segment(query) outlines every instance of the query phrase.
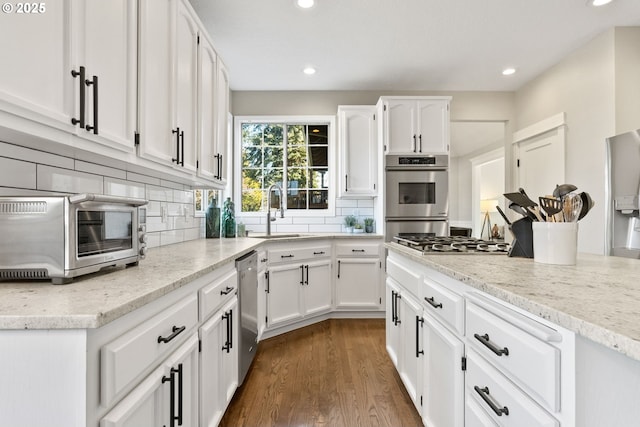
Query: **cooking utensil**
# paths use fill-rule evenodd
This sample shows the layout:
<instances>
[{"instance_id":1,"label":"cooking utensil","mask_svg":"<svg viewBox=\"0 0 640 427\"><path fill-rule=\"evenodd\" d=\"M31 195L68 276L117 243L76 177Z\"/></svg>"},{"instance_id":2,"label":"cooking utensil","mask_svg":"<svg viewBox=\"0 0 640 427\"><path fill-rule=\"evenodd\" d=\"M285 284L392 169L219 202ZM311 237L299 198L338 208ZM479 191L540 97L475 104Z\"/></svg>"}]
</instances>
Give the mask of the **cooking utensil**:
<instances>
[{"instance_id":1,"label":"cooking utensil","mask_svg":"<svg viewBox=\"0 0 640 427\"><path fill-rule=\"evenodd\" d=\"M539 197L540 207L546 212L548 221L555 221L555 217L554 215L562 211L563 207L562 201L560 199L548 197Z\"/></svg>"},{"instance_id":2,"label":"cooking utensil","mask_svg":"<svg viewBox=\"0 0 640 427\"><path fill-rule=\"evenodd\" d=\"M570 184L563 184L561 185L556 185L556 187L553 191L553 196L557 198L562 198L567 194L571 193L573 191L577 190L577 186Z\"/></svg>"},{"instance_id":3,"label":"cooking utensil","mask_svg":"<svg viewBox=\"0 0 640 427\"><path fill-rule=\"evenodd\" d=\"M538 210L537 214L535 209L528 209L537 207L537 204L533 201L525 194L521 192L515 193L503 193L504 197L521 207L522 207L528 217L535 221L543 221Z\"/></svg>"},{"instance_id":4,"label":"cooking utensil","mask_svg":"<svg viewBox=\"0 0 640 427\"><path fill-rule=\"evenodd\" d=\"M498 211L503 218L505 220L506 224L510 226L512 224L506 215L500 207L501 206L496 206L497 211Z\"/></svg>"},{"instance_id":5,"label":"cooking utensil","mask_svg":"<svg viewBox=\"0 0 640 427\"><path fill-rule=\"evenodd\" d=\"M509 208L516 212L525 217L530 218L530 214L526 209L514 202L509 203Z\"/></svg>"},{"instance_id":6,"label":"cooking utensil","mask_svg":"<svg viewBox=\"0 0 640 427\"><path fill-rule=\"evenodd\" d=\"M594 202L589 194L590 193L583 192L579 194L579 195L582 201L582 208L579 215L577 220L579 220L583 218L593 207L595 203Z\"/></svg>"},{"instance_id":7,"label":"cooking utensil","mask_svg":"<svg viewBox=\"0 0 640 427\"><path fill-rule=\"evenodd\" d=\"M568 194L563 197L563 213L565 222L575 222L577 221L581 211L583 203L580 194Z\"/></svg>"}]
</instances>

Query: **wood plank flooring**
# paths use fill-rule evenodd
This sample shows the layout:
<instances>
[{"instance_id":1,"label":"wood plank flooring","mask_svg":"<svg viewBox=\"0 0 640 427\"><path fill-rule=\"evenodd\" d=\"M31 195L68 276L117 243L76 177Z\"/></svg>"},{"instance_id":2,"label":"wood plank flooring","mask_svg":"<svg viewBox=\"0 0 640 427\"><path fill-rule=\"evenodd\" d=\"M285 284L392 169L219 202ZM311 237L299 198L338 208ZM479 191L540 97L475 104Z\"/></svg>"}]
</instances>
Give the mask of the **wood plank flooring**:
<instances>
[{"instance_id":1,"label":"wood plank flooring","mask_svg":"<svg viewBox=\"0 0 640 427\"><path fill-rule=\"evenodd\" d=\"M421 418L412 403L386 351L385 344L385 319L332 319L263 341L259 345L256 357L243 385L238 389L221 422L220 427L309 426L337 427L376 426L422 426Z\"/></svg>"}]
</instances>

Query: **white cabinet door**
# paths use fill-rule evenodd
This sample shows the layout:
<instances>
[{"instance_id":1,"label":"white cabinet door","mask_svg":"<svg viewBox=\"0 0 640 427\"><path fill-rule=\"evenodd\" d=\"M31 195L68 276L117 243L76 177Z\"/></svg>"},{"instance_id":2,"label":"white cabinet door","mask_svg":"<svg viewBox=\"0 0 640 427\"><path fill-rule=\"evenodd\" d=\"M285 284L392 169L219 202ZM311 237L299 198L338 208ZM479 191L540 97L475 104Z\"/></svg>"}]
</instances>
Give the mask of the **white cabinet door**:
<instances>
[{"instance_id":1,"label":"white cabinet door","mask_svg":"<svg viewBox=\"0 0 640 427\"><path fill-rule=\"evenodd\" d=\"M178 349L157 369L148 376L119 403L100 421L100 427L132 427L166 425L170 425L172 415L176 425L180 424L184 426L197 426L198 366L197 362L198 352L198 338L194 335ZM171 396L172 392L174 397L174 408L171 407Z\"/></svg>"},{"instance_id":2,"label":"white cabinet door","mask_svg":"<svg viewBox=\"0 0 640 427\"><path fill-rule=\"evenodd\" d=\"M417 111L417 123L418 135L416 152L420 153L429 154L441 154L448 153L449 149L449 102L442 100L424 100L417 102L416 113Z\"/></svg>"},{"instance_id":3,"label":"white cabinet door","mask_svg":"<svg viewBox=\"0 0 640 427\"><path fill-rule=\"evenodd\" d=\"M330 311L332 307L331 268L331 262L328 258L324 260L308 263L304 265L304 273L305 277L303 289L304 310L305 316L317 314Z\"/></svg>"},{"instance_id":4,"label":"white cabinet door","mask_svg":"<svg viewBox=\"0 0 640 427\"><path fill-rule=\"evenodd\" d=\"M449 331L436 320L430 316L425 314L423 332L424 365L423 386L423 423L428 426L439 427L449 426L454 427L464 427L464 372L462 368L462 359L464 355L464 346L461 340Z\"/></svg>"},{"instance_id":5,"label":"white cabinet door","mask_svg":"<svg viewBox=\"0 0 640 427\"><path fill-rule=\"evenodd\" d=\"M218 172L218 176L217 181L224 185L227 181L227 171L228 159L227 152L229 133L229 110L230 112L229 99L229 74L222 60L218 59L216 95L217 99L217 108L215 121L216 123L216 150L219 157L220 166Z\"/></svg>"},{"instance_id":6,"label":"white cabinet door","mask_svg":"<svg viewBox=\"0 0 640 427\"><path fill-rule=\"evenodd\" d=\"M399 305L400 289L396 283L391 278L387 278L386 283L386 349L394 365L398 369L399 357L401 350L401 331L399 315L400 303Z\"/></svg>"},{"instance_id":7,"label":"white cabinet door","mask_svg":"<svg viewBox=\"0 0 640 427\"><path fill-rule=\"evenodd\" d=\"M202 177L211 180L217 179L219 175L220 162L218 158L216 129L217 99L216 85L217 73L217 65L218 59L216 53L211 45L205 37L201 37L199 47L198 64L198 92L199 98L198 107L198 146L199 150L198 169L198 174Z\"/></svg>"},{"instance_id":8,"label":"white cabinet door","mask_svg":"<svg viewBox=\"0 0 640 427\"><path fill-rule=\"evenodd\" d=\"M380 309L381 301L380 289L381 279L381 264L379 258L341 258L337 260L336 291L336 309L356 309L376 310Z\"/></svg>"},{"instance_id":9,"label":"white cabinet door","mask_svg":"<svg viewBox=\"0 0 640 427\"><path fill-rule=\"evenodd\" d=\"M174 128L174 111L173 50L175 35L175 28L172 24L176 11L177 0L139 0L140 15L139 26L139 72L138 76L139 86L139 122L138 126L140 142L138 148L138 153L141 157L165 164L171 164L176 155L176 139L172 132Z\"/></svg>"},{"instance_id":10,"label":"white cabinet door","mask_svg":"<svg viewBox=\"0 0 640 427\"><path fill-rule=\"evenodd\" d=\"M197 101L197 66L198 26L192 15L191 8L185 4L186 0L179 0L178 5L178 12L176 18L176 49L175 53L176 105L176 123L179 130L179 148L176 152L178 159L179 166L190 172L196 172Z\"/></svg>"},{"instance_id":11,"label":"white cabinet door","mask_svg":"<svg viewBox=\"0 0 640 427\"><path fill-rule=\"evenodd\" d=\"M399 154L414 153L416 150L417 127L416 118L416 111L417 103L413 100L397 100L393 99L385 102L386 115L385 144L387 147L387 154Z\"/></svg>"},{"instance_id":12,"label":"white cabinet door","mask_svg":"<svg viewBox=\"0 0 640 427\"><path fill-rule=\"evenodd\" d=\"M400 351L398 367L399 373L407 391L418 411L422 412L421 404L422 384L421 378L424 359L424 345L422 337L422 329L423 325L422 308L418 301L406 292L401 292L399 303L399 312L401 331L401 342L402 350Z\"/></svg>"},{"instance_id":13,"label":"white cabinet door","mask_svg":"<svg viewBox=\"0 0 640 427\"><path fill-rule=\"evenodd\" d=\"M377 131L375 119L376 111L376 106L338 106L340 157L340 197L350 197L373 196L377 195Z\"/></svg>"},{"instance_id":14,"label":"white cabinet door","mask_svg":"<svg viewBox=\"0 0 640 427\"><path fill-rule=\"evenodd\" d=\"M0 111L4 111L69 132L75 131L71 121L75 112L74 108L77 101L78 80L71 75L73 64L71 38L77 23L71 21L71 0L59 0L54 2L40 3L46 7L43 13L5 15L0 26L0 37L2 41L2 56L4 66L0 67Z\"/></svg>"},{"instance_id":15,"label":"white cabinet door","mask_svg":"<svg viewBox=\"0 0 640 427\"><path fill-rule=\"evenodd\" d=\"M302 301L301 300L302 284L304 281L302 264L293 264L274 267L270 267L267 286L267 326L271 328L294 321L303 317Z\"/></svg>"},{"instance_id":16,"label":"white cabinet door","mask_svg":"<svg viewBox=\"0 0 640 427\"><path fill-rule=\"evenodd\" d=\"M200 359L200 425L204 427L212 427L217 426L225 411L231 396L237 385L237 337L238 321L237 298L234 297L230 302L212 316L200 329L201 348Z\"/></svg>"},{"instance_id":17,"label":"white cabinet door","mask_svg":"<svg viewBox=\"0 0 640 427\"><path fill-rule=\"evenodd\" d=\"M165 377L169 377L169 388L169 418L165 423L171 426L171 417L177 422L174 424L186 427L199 427L198 411L199 381L198 346L199 348L198 338L195 333L191 338L170 356L164 364L167 370ZM171 409L171 393L174 393L173 400L175 404Z\"/></svg>"},{"instance_id":18,"label":"white cabinet door","mask_svg":"<svg viewBox=\"0 0 640 427\"><path fill-rule=\"evenodd\" d=\"M87 74L86 79L92 83L86 85L86 130L79 130L78 135L127 152L134 152L134 135L136 128L137 58L137 4L128 0L112 0L107 2L96 0L78 2L80 13L79 21L82 30L76 38L81 47L77 65L85 65Z\"/></svg>"}]
</instances>

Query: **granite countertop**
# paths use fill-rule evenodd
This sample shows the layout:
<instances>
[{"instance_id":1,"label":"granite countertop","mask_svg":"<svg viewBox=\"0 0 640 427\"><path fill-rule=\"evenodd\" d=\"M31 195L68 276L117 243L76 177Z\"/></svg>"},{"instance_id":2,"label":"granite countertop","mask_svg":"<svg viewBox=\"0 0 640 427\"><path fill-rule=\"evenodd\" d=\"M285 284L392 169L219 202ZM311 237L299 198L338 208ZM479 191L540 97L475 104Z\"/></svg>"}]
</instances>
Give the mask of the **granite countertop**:
<instances>
[{"instance_id":1,"label":"granite countertop","mask_svg":"<svg viewBox=\"0 0 640 427\"><path fill-rule=\"evenodd\" d=\"M353 238L382 239L381 235L367 234L316 233L268 239L258 238L202 239L150 249L146 258L135 267L123 268L83 276L66 285L52 285L50 281L0 282L0 329L75 329L98 328L166 294L267 243L305 241L324 239Z\"/></svg>"},{"instance_id":2,"label":"granite countertop","mask_svg":"<svg viewBox=\"0 0 640 427\"><path fill-rule=\"evenodd\" d=\"M477 289L568 329L586 338L640 361L640 260L579 253L576 265L565 266L536 263L531 259L497 255L447 254L421 255L396 243L387 243L386 247Z\"/></svg>"}]
</instances>

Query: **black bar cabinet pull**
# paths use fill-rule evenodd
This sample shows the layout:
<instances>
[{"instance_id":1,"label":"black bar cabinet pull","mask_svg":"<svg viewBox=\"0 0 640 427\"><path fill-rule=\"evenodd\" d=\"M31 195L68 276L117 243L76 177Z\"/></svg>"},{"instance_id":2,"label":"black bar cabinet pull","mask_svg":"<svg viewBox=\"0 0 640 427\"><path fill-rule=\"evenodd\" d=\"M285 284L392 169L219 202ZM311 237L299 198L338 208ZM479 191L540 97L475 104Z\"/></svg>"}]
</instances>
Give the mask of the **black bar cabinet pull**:
<instances>
[{"instance_id":1,"label":"black bar cabinet pull","mask_svg":"<svg viewBox=\"0 0 640 427\"><path fill-rule=\"evenodd\" d=\"M392 290L391 293L391 302L392 308L391 306L392 316L392 320L395 326L396 322L396 307L395 300L396 302L395 296L396 292Z\"/></svg>"},{"instance_id":2,"label":"black bar cabinet pull","mask_svg":"<svg viewBox=\"0 0 640 427\"><path fill-rule=\"evenodd\" d=\"M352 252L357 253L363 253L366 251L363 249L352 249Z\"/></svg>"},{"instance_id":3,"label":"black bar cabinet pull","mask_svg":"<svg viewBox=\"0 0 640 427\"><path fill-rule=\"evenodd\" d=\"M414 133L413 138L413 152L417 152L417 145L416 140L416 136Z\"/></svg>"},{"instance_id":4,"label":"black bar cabinet pull","mask_svg":"<svg viewBox=\"0 0 640 427\"><path fill-rule=\"evenodd\" d=\"M441 308L443 307L442 303L437 303L434 301L434 297L429 297L431 298L424 297L425 301L427 301L432 307L437 308Z\"/></svg>"},{"instance_id":5,"label":"black bar cabinet pull","mask_svg":"<svg viewBox=\"0 0 640 427\"><path fill-rule=\"evenodd\" d=\"M228 286L224 288L226 289L220 291L220 294L223 295L227 295L233 291L235 289L232 287L228 287Z\"/></svg>"},{"instance_id":6,"label":"black bar cabinet pull","mask_svg":"<svg viewBox=\"0 0 640 427\"><path fill-rule=\"evenodd\" d=\"M266 287L265 291L266 293L270 293L270 286L269 271L265 272L266 283Z\"/></svg>"},{"instance_id":7,"label":"black bar cabinet pull","mask_svg":"<svg viewBox=\"0 0 640 427\"><path fill-rule=\"evenodd\" d=\"M159 343L167 343L174 339L174 338L186 329L186 326L178 327L173 325L172 330L172 334L167 337L158 336L157 341Z\"/></svg>"},{"instance_id":8,"label":"black bar cabinet pull","mask_svg":"<svg viewBox=\"0 0 640 427\"><path fill-rule=\"evenodd\" d=\"M79 77L79 108L80 118L78 119L72 117L71 122L74 126L78 124L83 128L85 127L85 66L80 66L78 71L72 69L71 74L74 78Z\"/></svg>"},{"instance_id":9,"label":"black bar cabinet pull","mask_svg":"<svg viewBox=\"0 0 640 427\"><path fill-rule=\"evenodd\" d=\"M508 416L509 412L508 407L505 406L501 407L493 401L494 400L490 397L489 388L487 387L481 388L478 386L474 386L474 389L491 408L498 416L502 416L503 414Z\"/></svg>"},{"instance_id":10,"label":"black bar cabinet pull","mask_svg":"<svg viewBox=\"0 0 640 427\"><path fill-rule=\"evenodd\" d=\"M422 136L420 133L419 138L419 151L421 154L422 150Z\"/></svg>"},{"instance_id":11,"label":"black bar cabinet pull","mask_svg":"<svg viewBox=\"0 0 640 427\"><path fill-rule=\"evenodd\" d=\"M220 179L221 174L220 171L220 159L221 155L218 153L213 156L216 160L216 166L217 172L214 176L214 179Z\"/></svg>"},{"instance_id":12,"label":"black bar cabinet pull","mask_svg":"<svg viewBox=\"0 0 640 427\"><path fill-rule=\"evenodd\" d=\"M306 275L305 284L308 285L309 283L309 265L305 265Z\"/></svg>"},{"instance_id":13,"label":"black bar cabinet pull","mask_svg":"<svg viewBox=\"0 0 640 427\"><path fill-rule=\"evenodd\" d=\"M226 312L222 315L222 320L226 320L226 332L227 336L226 337L225 343L222 348L222 350L227 352L228 354L230 351L230 326L230 314Z\"/></svg>"},{"instance_id":14,"label":"black bar cabinet pull","mask_svg":"<svg viewBox=\"0 0 640 427\"><path fill-rule=\"evenodd\" d=\"M292 254L288 254L290 255L281 255L281 258L292 258L295 256Z\"/></svg>"},{"instance_id":15,"label":"black bar cabinet pull","mask_svg":"<svg viewBox=\"0 0 640 427\"><path fill-rule=\"evenodd\" d=\"M300 285L304 285L304 265L300 265L301 275Z\"/></svg>"},{"instance_id":16,"label":"black bar cabinet pull","mask_svg":"<svg viewBox=\"0 0 640 427\"><path fill-rule=\"evenodd\" d=\"M509 351L507 347L502 348L502 349L497 346L491 342L488 334L480 335L478 334L474 334L474 337L498 356L503 356L501 355L509 356Z\"/></svg>"},{"instance_id":17,"label":"black bar cabinet pull","mask_svg":"<svg viewBox=\"0 0 640 427\"><path fill-rule=\"evenodd\" d=\"M397 303L398 305L398 300L401 299L401 296L397 291L395 296L396 314L396 325L397 325L401 323L398 312L398 308Z\"/></svg>"},{"instance_id":18,"label":"black bar cabinet pull","mask_svg":"<svg viewBox=\"0 0 640 427\"><path fill-rule=\"evenodd\" d=\"M172 368L170 372L178 374L178 417L177 415L178 426L182 426L183 416L183 366L181 362L176 369Z\"/></svg>"},{"instance_id":19,"label":"black bar cabinet pull","mask_svg":"<svg viewBox=\"0 0 640 427\"><path fill-rule=\"evenodd\" d=\"M337 278L340 278L340 272L341 262L342 261L338 260Z\"/></svg>"},{"instance_id":20,"label":"black bar cabinet pull","mask_svg":"<svg viewBox=\"0 0 640 427\"><path fill-rule=\"evenodd\" d=\"M348 192L348 175L345 175L345 192Z\"/></svg>"},{"instance_id":21,"label":"black bar cabinet pull","mask_svg":"<svg viewBox=\"0 0 640 427\"><path fill-rule=\"evenodd\" d=\"M313 252L313 255L322 255L326 253L324 251L320 251L318 252Z\"/></svg>"},{"instance_id":22,"label":"black bar cabinet pull","mask_svg":"<svg viewBox=\"0 0 640 427\"><path fill-rule=\"evenodd\" d=\"M172 158L172 162L177 162L175 163L179 164L180 146L180 129L178 126L177 128L172 130L172 134L176 134L176 157Z\"/></svg>"},{"instance_id":23,"label":"black bar cabinet pull","mask_svg":"<svg viewBox=\"0 0 640 427\"><path fill-rule=\"evenodd\" d=\"M175 386L174 388L175 380L175 372L173 367L170 372L170 377L163 376L161 383L170 382L170 427L175 427Z\"/></svg>"},{"instance_id":24,"label":"black bar cabinet pull","mask_svg":"<svg viewBox=\"0 0 640 427\"><path fill-rule=\"evenodd\" d=\"M181 147L181 156L180 165L183 166L184 166L184 133L183 129L180 133Z\"/></svg>"},{"instance_id":25,"label":"black bar cabinet pull","mask_svg":"<svg viewBox=\"0 0 640 427\"><path fill-rule=\"evenodd\" d=\"M223 156L222 154L218 154L218 175L217 179L221 180L223 178L222 174L223 162Z\"/></svg>"},{"instance_id":26,"label":"black bar cabinet pull","mask_svg":"<svg viewBox=\"0 0 640 427\"><path fill-rule=\"evenodd\" d=\"M420 328L423 323L424 323L424 319L419 316L416 316L416 358L419 358L420 354L424 354L424 351L419 349L419 342Z\"/></svg>"},{"instance_id":27,"label":"black bar cabinet pull","mask_svg":"<svg viewBox=\"0 0 640 427\"><path fill-rule=\"evenodd\" d=\"M87 124L84 128L88 131L93 131L94 134L98 135L98 76L93 75L92 80L86 79L84 83L88 86L93 86L93 126Z\"/></svg>"},{"instance_id":28,"label":"black bar cabinet pull","mask_svg":"<svg viewBox=\"0 0 640 427\"><path fill-rule=\"evenodd\" d=\"M233 310L232 308L229 312L229 347L230 349L233 348Z\"/></svg>"}]
</instances>

